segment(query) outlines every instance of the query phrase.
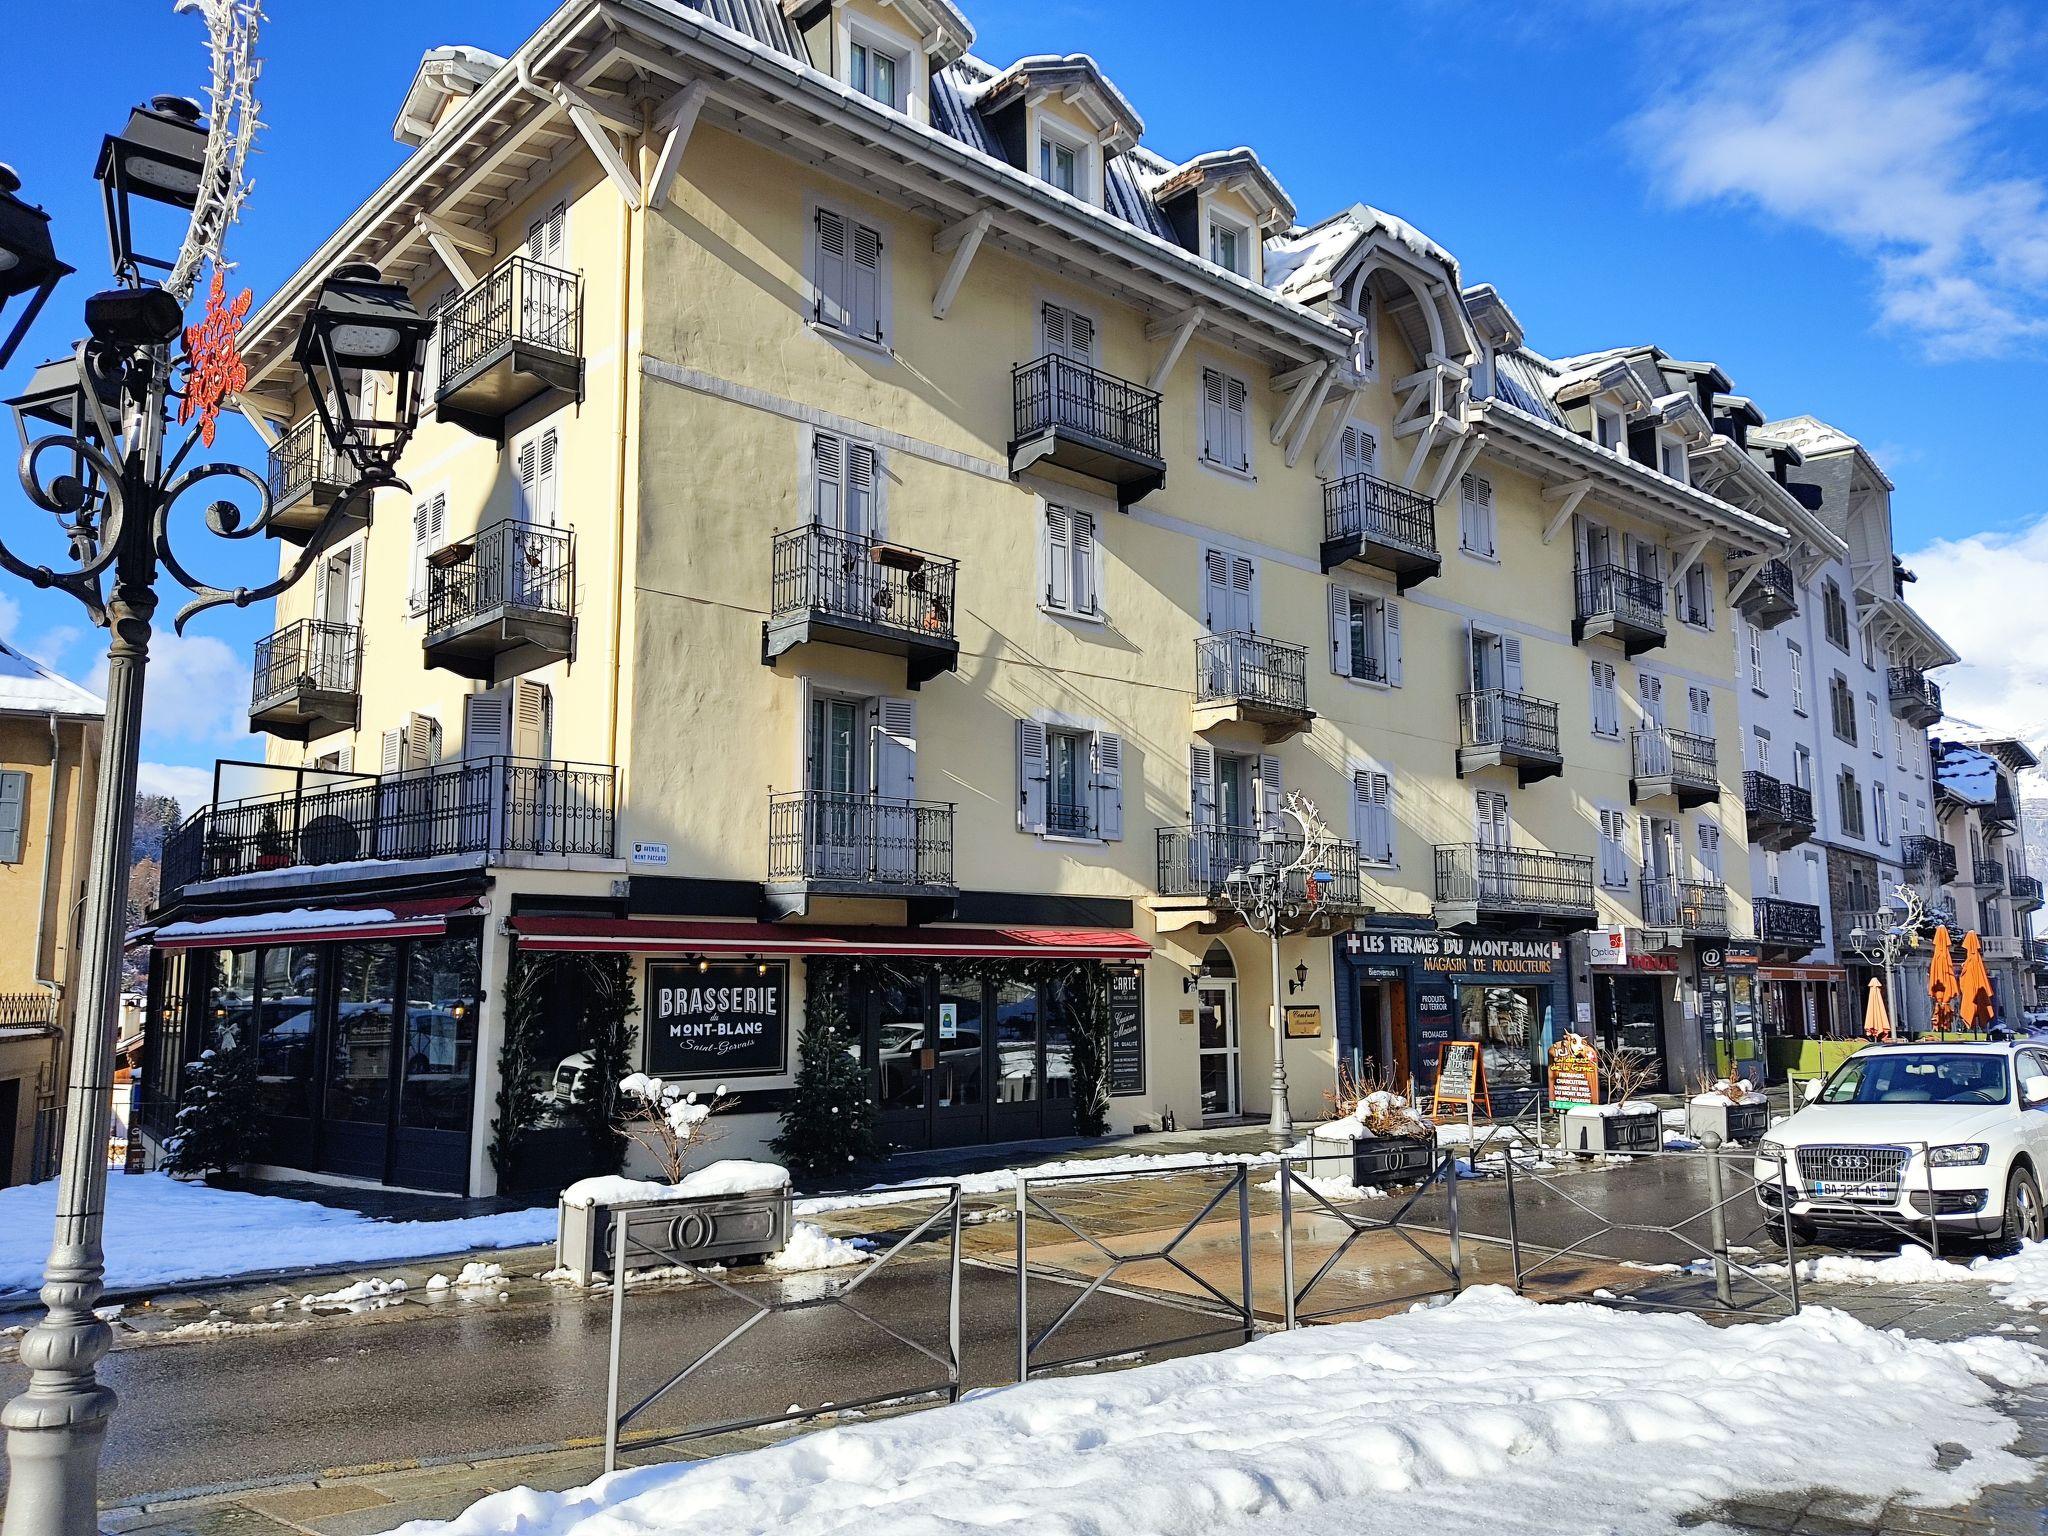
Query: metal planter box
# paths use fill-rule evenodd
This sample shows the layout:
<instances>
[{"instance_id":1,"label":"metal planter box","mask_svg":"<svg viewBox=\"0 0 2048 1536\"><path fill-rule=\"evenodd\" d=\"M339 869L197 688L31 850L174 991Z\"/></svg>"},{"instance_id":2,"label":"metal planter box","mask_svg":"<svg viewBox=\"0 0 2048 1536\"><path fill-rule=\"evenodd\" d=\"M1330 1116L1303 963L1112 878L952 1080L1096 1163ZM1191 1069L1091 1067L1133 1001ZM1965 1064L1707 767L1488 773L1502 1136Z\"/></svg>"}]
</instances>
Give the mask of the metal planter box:
<instances>
[{"instance_id":1,"label":"metal planter box","mask_svg":"<svg viewBox=\"0 0 2048 1536\"><path fill-rule=\"evenodd\" d=\"M759 1259L783 1250L789 1238L792 1198L786 1189L741 1195L681 1198L671 1203L618 1210L603 1205L559 1207L557 1267L571 1272L582 1283L611 1274L614 1261L614 1232L618 1219L627 1223L633 1245L628 1257L629 1269Z\"/></svg>"},{"instance_id":2,"label":"metal planter box","mask_svg":"<svg viewBox=\"0 0 2048 1536\"><path fill-rule=\"evenodd\" d=\"M1582 1156L1655 1152L1662 1148L1662 1114L1656 1109L1620 1114L1607 1114L1594 1107L1572 1109L1565 1115L1563 1151Z\"/></svg>"},{"instance_id":3,"label":"metal planter box","mask_svg":"<svg viewBox=\"0 0 2048 1536\"><path fill-rule=\"evenodd\" d=\"M1353 1142L1352 1183L1361 1188L1374 1188L1396 1183L1419 1183L1431 1176L1436 1160L1436 1143L1433 1135L1378 1138Z\"/></svg>"},{"instance_id":4,"label":"metal planter box","mask_svg":"<svg viewBox=\"0 0 2048 1536\"><path fill-rule=\"evenodd\" d=\"M1718 1136L1723 1144L1752 1145L1762 1138L1769 1126L1770 1108L1767 1100L1760 1096L1735 1104L1688 1102L1688 1132L1692 1137L1703 1140L1709 1133Z\"/></svg>"}]
</instances>

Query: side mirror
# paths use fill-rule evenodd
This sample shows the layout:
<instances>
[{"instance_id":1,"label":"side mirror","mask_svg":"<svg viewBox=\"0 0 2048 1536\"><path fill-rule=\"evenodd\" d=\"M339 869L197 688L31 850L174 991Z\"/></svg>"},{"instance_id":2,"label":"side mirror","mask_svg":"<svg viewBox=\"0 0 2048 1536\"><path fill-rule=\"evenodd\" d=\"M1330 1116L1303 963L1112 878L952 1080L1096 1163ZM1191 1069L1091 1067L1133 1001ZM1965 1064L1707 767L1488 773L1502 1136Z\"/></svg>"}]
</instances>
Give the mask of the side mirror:
<instances>
[{"instance_id":1,"label":"side mirror","mask_svg":"<svg viewBox=\"0 0 2048 1536\"><path fill-rule=\"evenodd\" d=\"M2024 1107L2033 1108L2048 1106L2048 1075L2031 1075L2022 1081L2022 1099Z\"/></svg>"},{"instance_id":2,"label":"side mirror","mask_svg":"<svg viewBox=\"0 0 2048 1536\"><path fill-rule=\"evenodd\" d=\"M1816 1078L1807 1081L1804 1085L1802 1091L1802 1096L1805 1102L1812 1103L1818 1099L1824 1086L1824 1080Z\"/></svg>"}]
</instances>

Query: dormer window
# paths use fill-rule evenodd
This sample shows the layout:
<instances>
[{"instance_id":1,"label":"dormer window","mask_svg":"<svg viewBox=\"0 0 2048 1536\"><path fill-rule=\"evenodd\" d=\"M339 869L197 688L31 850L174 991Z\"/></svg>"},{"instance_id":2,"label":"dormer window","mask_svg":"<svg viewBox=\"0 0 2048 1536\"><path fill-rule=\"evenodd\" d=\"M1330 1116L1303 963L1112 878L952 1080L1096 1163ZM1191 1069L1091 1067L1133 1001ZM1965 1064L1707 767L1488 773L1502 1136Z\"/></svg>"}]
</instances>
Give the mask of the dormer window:
<instances>
[{"instance_id":1,"label":"dormer window","mask_svg":"<svg viewBox=\"0 0 2048 1536\"><path fill-rule=\"evenodd\" d=\"M1688 470L1688 454L1684 443L1665 436L1659 439L1660 470L1668 477L1683 484L1689 483Z\"/></svg>"},{"instance_id":2,"label":"dormer window","mask_svg":"<svg viewBox=\"0 0 2048 1536\"><path fill-rule=\"evenodd\" d=\"M1600 447L1618 453L1623 451L1626 438L1625 418L1620 411L1607 406L1595 405L1594 412L1595 440Z\"/></svg>"},{"instance_id":3,"label":"dormer window","mask_svg":"<svg viewBox=\"0 0 2048 1536\"><path fill-rule=\"evenodd\" d=\"M869 41L855 39L849 50L849 83L853 89L895 110L904 110L900 82L907 73L903 58Z\"/></svg>"},{"instance_id":4,"label":"dormer window","mask_svg":"<svg viewBox=\"0 0 2048 1536\"><path fill-rule=\"evenodd\" d=\"M1057 141L1050 137L1041 137L1039 178L1058 189L1071 195L1081 196L1080 155L1072 146Z\"/></svg>"},{"instance_id":5,"label":"dormer window","mask_svg":"<svg viewBox=\"0 0 2048 1536\"><path fill-rule=\"evenodd\" d=\"M1249 276L1250 233L1244 226L1211 214L1208 257L1214 264L1242 276Z\"/></svg>"}]
</instances>

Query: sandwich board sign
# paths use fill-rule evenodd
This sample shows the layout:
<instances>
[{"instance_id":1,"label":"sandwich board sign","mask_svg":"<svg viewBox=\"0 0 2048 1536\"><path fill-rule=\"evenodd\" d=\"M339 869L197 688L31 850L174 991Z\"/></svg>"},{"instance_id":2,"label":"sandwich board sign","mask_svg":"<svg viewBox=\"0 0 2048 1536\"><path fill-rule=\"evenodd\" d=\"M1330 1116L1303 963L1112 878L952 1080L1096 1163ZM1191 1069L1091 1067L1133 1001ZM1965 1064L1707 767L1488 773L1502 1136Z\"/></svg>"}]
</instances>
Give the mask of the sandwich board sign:
<instances>
[{"instance_id":1,"label":"sandwich board sign","mask_svg":"<svg viewBox=\"0 0 2048 1536\"><path fill-rule=\"evenodd\" d=\"M1488 1115L1492 1113L1484 1081L1484 1069L1478 1041L1449 1041L1440 1046L1430 1105L1430 1113L1434 1118L1442 1107L1462 1108L1469 1118L1476 1107L1483 1104Z\"/></svg>"}]
</instances>

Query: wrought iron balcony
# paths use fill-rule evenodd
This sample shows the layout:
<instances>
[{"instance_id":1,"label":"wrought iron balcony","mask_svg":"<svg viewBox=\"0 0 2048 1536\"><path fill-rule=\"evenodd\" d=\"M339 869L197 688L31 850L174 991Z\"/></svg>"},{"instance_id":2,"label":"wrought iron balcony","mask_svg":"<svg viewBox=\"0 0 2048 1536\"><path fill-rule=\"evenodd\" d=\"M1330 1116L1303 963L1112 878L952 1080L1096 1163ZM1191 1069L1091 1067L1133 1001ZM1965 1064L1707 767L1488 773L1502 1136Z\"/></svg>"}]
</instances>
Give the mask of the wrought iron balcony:
<instances>
[{"instance_id":1,"label":"wrought iron balcony","mask_svg":"<svg viewBox=\"0 0 2048 1536\"><path fill-rule=\"evenodd\" d=\"M267 453L267 477L273 511L268 528L286 542L302 544L312 536L331 507L346 495L356 479L353 469L336 454L315 414L285 431ZM363 526L368 513L350 516L351 529Z\"/></svg>"},{"instance_id":2,"label":"wrought iron balcony","mask_svg":"<svg viewBox=\"0 0 2048 1536\"><path fill-rule=\"evenodd\" d=\"M1645 924L1652 927L1675 928L1690 936L1727 937L1729 932L1726 888L1721 883L1686 881L1669 878L1644 876L1641 881L1641 896Z\"/></svg>"},{"instance_id":3,"label":"wrought iron balcony","mask_svg":"<svg viewBox=\"0 0 2048 1536\"><path fill-rule=\"evenodd\" d=\"M1811 792L1762 772L1751 770L1744 774L1744 794L1749 838L1753 844L1782 851L1809 840L1815 829Z\"/></svg>"},{"instance_id":4,"label":"wrought iron balcony","mask_svg":"<svg viewBox=\"0 0 2048 1536\"><path fill-rule=\"evenodd\" d=\"M1456 765L1460 776L1486 768L1501 766L1514 768L1520 784L1525 785L1562 773L1563 765L1558 722L1558 707L1555 702L1501 689L1487 689L1459 694L1460 740Z\"/></svg>"},{"instance_id":5,"label":"wrought iron balcony","mask_svg":"<svg viewBox=\"0 0 2048 1536\"><path fill-rule=\"evenodd\" d=\"M493 683L573 655L576 635L574 535L567 530L509 519L482 529L474 537L449 544L429 557L425 665Z\"/></svg>"},{"instance_id":6,"label":"wrought iron balcony","mask_svg":"<svg viewBox=\"0 0 2048 1536\"><path fill-rule=\"evenodd\" d=\"M2048 939L2033 939L2028 942L2028 962L2037 971L2048 971Z\"/></svg>"},{"instance_id":7,"label":"wrought iron balcony","mask_svg":"<svg viewBox=\"0 0 2048 1536\"><path fill-rule=\"evenodd\" d=\"M1629 657L1665 643L1666 633L1663 586L1660 579L1611 564L1577 569L1575 576L1575 613L1573 633L1575 644L1596 636L1616 640Z\"/></svg>"},{"instance_id":8,"label":"wrought iron balcony","mask_svg":"<svg viewBox=\"0 0 2048 1536\"><path fill-rule=\"evenodd\" d=\"M1923 835L1905 837L1901 845L1901 861L1907 872L1923 876L1939 886L1953 882L1958 872L1958 863L1956 849L1943 838Z\"/></svg>"},{"instance_id":9,"label":"wrought iron balcony","mask_svg":"<svg viewBox=\"0 0 2048 1536\"><path fill-rule=\"evenodd\" d=\"M1594 862L1590 856L1473 844L1438 845L1435 851L1435 896L1438 923L1446 927L1467 927L1496 922L1532 922L1574 932L1595 925Z\"/></svg>"},{"instance_id":10,"label":"wrought iron balcony","mask_svg":"<svg viewBox=\"0 0 2048 1536\"><path fill-rule=\"evenodd\" d=\"M770 801L767 897L770 910L777 916L801 915L819 897L878 897L906 900L926 918L948 913L957 894L953 863L954 809L952 804L816 790L772 794Z\"/></svg>"},{"instance_id":11,"label":"wrought iron balcony","mask_svg":"<svg viewBox=\"0 0 2048 1536\"><path fill-rule=\"evenodd\" d=\"M360 632L356 626L302 619L257 642L253 662L249 727L284 739L304 742L344 730L355 730L360 722Z\"/></svg>"},{"instance_id":12,"label":"wrought iron balcony","mask_svg":"<svg viewBox=\"0 0 2048 1536\"><path fill-rule=\"evenodd\" d=\"M1308 729L1315 716L1307 703L1306 648L1244 631L1199 636L1196 644L1195 729L1202 732L1220 724L1243 723L1258 726L1270 744Z\"/></svg>"},{"instance_id":13,"label":"wrought iron balcony","mask_svg":"<svg viewBox=\"0 0 2048 1536\"><path fill-rule=\"evenodd\" d=\"M1682 809L1714 802L1719 796L1715 743L1712 738L1664 727L1645 727L1631 731L1631 803L1652 799L1674 799Z\"/></svg>"},{"instance_id":14,"label":"wrought iron balcony","mask_svg":"<svg viewBox=\"0 0 2048 1536\"><path fill-rule=\"evenodd\" d=\"M1908 724L1920 728L1932 727L1943 718L1941 688L1917 668L1891 667L1888 679L1890 704L1894 715Z\"/></svg>"},{"instance_id":15,"label":"wrought iron balcony","mask_svg":"<svg viewBox=\"0 0 2048 1536\"><path fill-rule=\"evenodd\" d=\"M1757 897L1752 905L1759 944L1774 957L1796 959L1804 956L1820 945L1823 931L1821 910L1817 905L1775 897Z\"/></svg>"},{"instance_id":16,"label":"wrought iron balcony","mask_svg":"<svg viewBox=\"0 0 2048 1536\"><path fill-rule=\"evenodd\" d=\"M1320 558L1324 572L1349 561L1393 574L1399 591L1439 574L1442 564L1435 530L1435 505L1427 495L1361 472L1324 484L1324 532Z\"/></svg>"},{"instance_id":17,"label":"wrought iron balcony","mask_svg":"<svg viewBox=\"0 0 2048 1536\"><path fill-rule=\"evenodd\" d=\"M1161 454L1160 396L1151 389L1062 356L1048 355L1013 368L1013 436L1008 454L1013 477L1040 463L1048 463L1111 485L1124 508L1163 486L1167 470Z\"/></svg>"},{"instance_id":18,"label":"wrought iron balcony","mask_svg":"<svg viewBox=\"0 0 2048 1536\"><path fill-rule=\"evenodd\" d=\"M1226 880L1233 871L1254 865L1272 851L1257 828L1194 826L1161 827L1157 834L1157 894L1162 898L1198 901L1211 907L1223 901ZM1355 842L1341 841L1332 843L1328 863L1321 873L1328 878L1315 882L1320 893L1313 898L1317 906L1332 912L1349 914L1367 910L1364 900L1359 847ZM1279 851L1282 858L1296 857L1300 848L1281 839Z\"/></svg>"},{"instance_id":19,"label":"wrought iron balcony","mask_svg":"<svg viewBox=\"0 0 2048 1536\"><path fill-rule=\"evenodd\" d=\"M1973 884L1981 891L1997 891L2004 890L2007 872L2004 862L1996 857L1979 857L1972 861Z\"/></svg>"},{"instance_id":20,"label":"wrought iron balcony","mask_svg":"<svg viewBox=\"0 0 2048 1536\"><path fill-rule=\"evenodd\" d=\"M959 646L955 632L957 561L812 523L774 535L772 544L770 610L763 627L763 661L769 663L800 644L820 642L904 657L910 689L957 666Z\"/></svg>"},{"instance_id":21,"label":"wrought iron balcony","mask_svg":"<svg viewBox=\"0 0 2048 1536\"><path fill-rule=\"evenodd\" d=\"M1735 606L1751 624L1760 629L1771 629L1797 614L1797 585L1790 563L1780 558L1772 558L1763 562L1744 589ZM1731 577L1731 587L1737 579Z\"/></svg>"},{"instance_id":22,"label":"wrought iron balcony","mask_svg":"<svg viewBox=\"0 0 2048 1536\"><path fill-rule=\"evenodd\" d=\"M2043 885L2040 879L2025 873L2010 871L2008 875L2007 891L2017 910L2028 911L2039 908L2043 903Z\"/></svg>"},{"instance_id":23,"label":"wrought iron balcony","mask_svg":"<svg viewBox=\"0 0 2048 1536\"><path fill-rule=\"evenodd\" d=\"M562 400L582 400L584 368L581 322L582 278L576 274L513 255L439 310L435 344L437 415L478 435L502 442L506 418L517 409L550 394Z\"/></svg>"},{"instance_id":24,"label":"wrought iron balcony","mask_svg":"<svg viewBox=\"0 0 2048 1536\"><path fill-rule=\"evenodd\" d=\"M542 856L606 858L614 857L614 769L608 765L487 756L385 775L305 773L290 791L231 800L199 811L165 840L162 882L167 895L194 882L305 866L478 854L491 863Z\"/></svg>"}]
</instances>

